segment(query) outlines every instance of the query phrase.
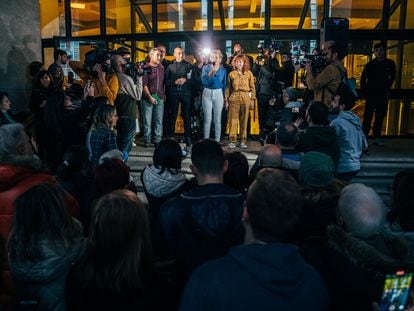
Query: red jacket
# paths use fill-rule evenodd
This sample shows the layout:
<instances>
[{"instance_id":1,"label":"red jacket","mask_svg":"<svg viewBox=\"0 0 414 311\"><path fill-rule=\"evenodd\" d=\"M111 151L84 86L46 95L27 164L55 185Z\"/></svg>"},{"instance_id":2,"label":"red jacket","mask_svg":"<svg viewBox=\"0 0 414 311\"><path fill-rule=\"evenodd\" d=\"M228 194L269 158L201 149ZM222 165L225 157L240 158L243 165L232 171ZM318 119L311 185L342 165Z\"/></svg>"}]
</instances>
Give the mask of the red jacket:
<instances>
[{"instance_id":1,"label":"red jacket","mask_svg":"<svg viewBox=\"0 0 414 311\"><path fill-rule=\"evenodd\" d=\"M2 259L2 280L0 290L0 305L12 303L13 299L15 295L14 288L8 265L8 260L7 241L12 228L14 209L14 203L16 198L32 187L44 183L52 183L57 184L56 178L44 172L40 171L40 160L30 156L14 156L6 158L0 156L0 236L3 250ZM69 211L72 216L76 216L78 211L78 202L68 193L66 199L69 207Z\"/></svg>"}]
</instances>

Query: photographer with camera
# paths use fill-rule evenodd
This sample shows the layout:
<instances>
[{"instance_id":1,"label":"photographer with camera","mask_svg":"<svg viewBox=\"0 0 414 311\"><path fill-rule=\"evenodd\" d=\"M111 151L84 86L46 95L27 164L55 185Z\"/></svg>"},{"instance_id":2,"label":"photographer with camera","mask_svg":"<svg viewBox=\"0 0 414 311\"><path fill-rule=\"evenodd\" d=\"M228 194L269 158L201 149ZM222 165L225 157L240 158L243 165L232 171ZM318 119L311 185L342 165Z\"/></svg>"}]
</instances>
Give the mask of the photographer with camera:
<instances>
[{"instance_id":1,"label":"photographer with camera","mask_svg":"<svg viewBox=\"0 0 414 311\"><path fill-rule=\"evenodd\" d=\"M328 107L330 106L332 99L336 92L341 82L341 71L346 73L346 70L342 63L342 60L344 56L342 52L337 45L333 44L327 48L326 53L326 67L315 78L315 74L313 70L312 62L308 61L305 65L306 73L306 83L309 89L314 92L314 100L322 102Z\"/></svg>"},{"instance_id":2,"label":"photographer with camera","mask_svg":"<svg viewBox=\"0 0 414 311\"><path fill-rule=\"evenodd\" d=\"M134 139L136 126L137 108L137 103L141 98L143 88L142 79L140 64L134 64L137 68L133 71L138 72L135 83L131 77L125 73L128 66L126 59L120 55L116 54L111 57L112 66L118 79L119 85L118 94L115 101L115 105L118 117L117 126L117 143L120 150L130 152L132 148L132 144Z\"/></svg>"},{"instance_id":3,"label":"photographer with camera","mask_svg":"<svg viewBox=\"0 0 414 311\"><path fill-rule=\"evenodd\" d=\"M275 92L273 89L274 67L272 65L272 59L268 52L268 49L264 49L259 46L259 53L253 66L252 71L256 78L256 91L258 102L259 125L260 131L260 137L264 139L265 133L265 126L266 120L269 110L269 103L271 99L275 96Z\"/></svg>"},{"instance_id":4,"label":"photographer with camera","mask_svg":"<svg viewBox=\"0 0 414 311\"><path fill-rule=\"evenodd\" d=\"M275 81L279 81L284 83L285 87L289 87L293 85L293 82L295 70L291 57L291 53L287 52L281 52L280 56L281 58L281 63L276 67L275 72Z\"/></svg>"},{"instance_id":5,"label":"photographer with camera","mask_svg":"<svg viewBox=\"0 0 414 311\"><path fill-rule=\"evenodd\" d=\"M114 105L117 95L119 87L118 79L116 75L112 73L110 58L107 51L98 48L93 49L85 54L85 60L83 64L78 61L70 61L70 66L78 76L82 79L86 86L93 83L95 87L95 97L99 97L103 96L107 98L110 105Z\"/></svg>"}]
</instances>

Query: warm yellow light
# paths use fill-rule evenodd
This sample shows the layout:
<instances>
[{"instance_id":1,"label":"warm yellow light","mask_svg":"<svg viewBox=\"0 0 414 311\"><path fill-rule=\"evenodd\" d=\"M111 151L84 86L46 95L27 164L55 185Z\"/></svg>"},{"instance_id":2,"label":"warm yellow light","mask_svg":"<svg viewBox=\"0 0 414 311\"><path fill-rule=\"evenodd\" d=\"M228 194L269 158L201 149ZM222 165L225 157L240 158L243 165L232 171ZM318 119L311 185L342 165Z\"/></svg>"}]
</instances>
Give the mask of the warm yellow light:
<instances>
[{"instance_id":1,"label":"warm yellow light","mask_svg":"<svg viewBox=\"0 0 414 311\"><path fill-rule=\"evenodd\" d=\"M70 6L71 8L78 9L85 9L86 5L85 3L71 3Z\"/></svg>"}]
</instances>

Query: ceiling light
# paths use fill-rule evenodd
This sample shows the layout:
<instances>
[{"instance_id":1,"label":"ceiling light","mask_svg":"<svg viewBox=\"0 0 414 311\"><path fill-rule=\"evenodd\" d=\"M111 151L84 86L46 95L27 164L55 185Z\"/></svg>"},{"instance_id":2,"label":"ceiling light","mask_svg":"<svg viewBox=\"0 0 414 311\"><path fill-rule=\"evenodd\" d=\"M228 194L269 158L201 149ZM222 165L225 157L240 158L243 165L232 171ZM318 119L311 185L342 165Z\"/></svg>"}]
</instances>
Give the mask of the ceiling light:
<instances>
[{"instance_id":1,"label":"ceiling light","mask_svg":"<svg viewBox=\"0 0 414 311\"><path fill-rule=\"evenodd\" d=\"M85 9L86 5L85 3L71 3L70 6L71 8L78 9Z\"/></svg>"}]
</instances>

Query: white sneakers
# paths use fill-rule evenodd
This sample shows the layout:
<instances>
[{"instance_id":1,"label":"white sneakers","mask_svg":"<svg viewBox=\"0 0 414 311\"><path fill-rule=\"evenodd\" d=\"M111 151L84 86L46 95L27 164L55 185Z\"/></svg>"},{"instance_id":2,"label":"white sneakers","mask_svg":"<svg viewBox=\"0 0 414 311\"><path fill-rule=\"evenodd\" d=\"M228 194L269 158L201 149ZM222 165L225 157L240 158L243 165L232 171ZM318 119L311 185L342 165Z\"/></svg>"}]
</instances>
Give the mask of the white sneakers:
<instances>
[{"instance_id":1,"label":"white sneakers","mask_svg":"<svg viewBox=\"0 0 414 311\"><path fill-rule=\"evenodd\" d=\"M247 147L248 146L244 143L240 143L238 146L236 143L232 142L228 144L228 147L232 149L236 148L237 147L241 147L239 148L246 149Z\"/></svg>"}]
</instances>

